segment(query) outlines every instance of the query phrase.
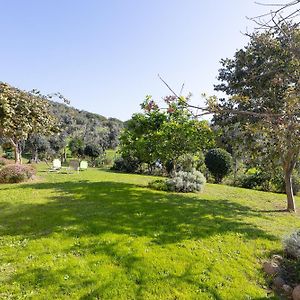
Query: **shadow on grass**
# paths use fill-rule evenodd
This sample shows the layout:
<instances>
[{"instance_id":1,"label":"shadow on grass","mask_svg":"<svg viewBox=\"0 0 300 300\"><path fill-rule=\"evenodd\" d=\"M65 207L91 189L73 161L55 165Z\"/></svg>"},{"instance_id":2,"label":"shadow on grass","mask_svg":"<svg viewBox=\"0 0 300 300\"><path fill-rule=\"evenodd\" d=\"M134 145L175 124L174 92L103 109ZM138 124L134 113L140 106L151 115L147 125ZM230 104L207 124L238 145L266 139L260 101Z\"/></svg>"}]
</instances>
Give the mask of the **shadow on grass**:
<instances>
[{"instance_id":1,"label":"shadow on grass","mask_svg":"<svg viewBox=\"0 0 300 300\"><path fill-rule=\"evenodd\" d=\"M175 243L187 239L198 239L228 232L234 232L242 234L253 240L259 237L273 240L277 238L250 224L244 223L243 218L249 216L261 216L260 212L254 211L249 207L238 204L225 199L211 200L202 199L198 197L188 197L176 194L169 194L156 192L130 184L110 182L97 182L83 181L79 182L47 183L40 183L23 185L21 189L48 189L56 191L55 196L48 195L48 203L34 203L17 205L14 209L9 209L14 204L7 202L2 202L1 207L7 209L3 212L0 221L0 235L21 235L36 237L63 230L67 234L74 236L83 235L97 235L107 231L119 234L126 234L149 237L157 244Z\"/></svg>"},{"instance_id":2,"label":"shadow on grass","mask_svg":"<svg viewBox=\"0 0 300 300\"><path fill-rule=\"evenodd\" d=\"M249 207L224 199L211 200L202 199L198 196L186 196L153 191L130 184L111 182L92 182L86 181L74 182L70 181L55 183L40 183L21 185L20 189L49 190L49 194L46 203L34 203L34 199L28 204L15 204L5 201L1 202L0 235L21 236L25 239L38 239L58 232L73 238L84 236L92 237L87 245L72 246L69 250L73 256L97 253L103 253L113 259L115 265L119 265L125 272L131 276L131 283L134 287L134 297L138 298L143 296L144 287L148 285L147 271L135 266L142 264L142 258L133 253L129 254L120 253L118 243L101 241L98 237L106 233L124 234L128 236L149 238L151 244L162 246L187 240L196 240L229 233L238 233L249 239L262 238L272 240L278 239L253 225L244 221L245 218L263 216L260 212L254 211ZM12 282L21 282L28 290L39 282L44 286L51 286L55 285L66 288L66 293L74 291L77 286L67 286L64 282L64 275L71 270L53 271L49 269L37 268L27 272L15 274L12 278ZM105 299L117 299L117 295L110 294L114 286L120 287L122 280L116 276L107 282L99 282L85 278L78 278L78 284L82 289L86 286L94 286L80 299L93 299L103 295ZM183 274L177 276L168 274L167 280L174 282L185 282L205 291L215 299L220 299L217 290L196 281L187 268ZM137 275L133 275L132 269L139 270Z\"/></svg>"}]
</instances>

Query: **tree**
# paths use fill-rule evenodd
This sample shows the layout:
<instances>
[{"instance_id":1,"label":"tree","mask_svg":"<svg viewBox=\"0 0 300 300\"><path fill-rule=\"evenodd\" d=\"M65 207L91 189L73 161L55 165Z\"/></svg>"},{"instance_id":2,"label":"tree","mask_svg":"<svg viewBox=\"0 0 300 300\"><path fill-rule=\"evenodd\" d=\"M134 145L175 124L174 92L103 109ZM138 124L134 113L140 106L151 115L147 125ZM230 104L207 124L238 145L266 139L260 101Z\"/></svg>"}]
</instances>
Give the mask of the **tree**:
<instances>
[{"instance_id":1,"label":"tree","mask_svg":"<svg viewBox=\"0 0 300 300\"><path fill-rule=\"evenodd\" d=\"M209 148L213 146L214 142L214 138L213 133L207 121L199 121L193 118L191 114L184 108L174 101L171 108L166 111L160 110L149 95L141 106L144 110L144 114L135 114L127 124L126 128L121 137L121 146L120 150L123 157L129 157L136 158L142 163L147 163L150 173L153 166L158 162L162 163L165 168L170 172L175 170L179 157L187 153L194 154ZM166 102L170 101L169 97L165 97ZM172 168L167 168L168 165L172 165Z\"/></svg>"},{"instance_id":2,"label":"tree","mask_svg":"<svg viewBox=\"0 0 300 300\"><path fill-rule=\"evenodd\" d=\"M251 37L249 44L243 49L236 52L233 59L225 59L221 61L222 67L219 71L218 79L222 82L215 87L215 90L225 92L229 97L218 103L210 99L210 111L220 114L238 115L243 130L258 140L261 148L265 149L267 155L281 164L284 173L287 197L287 210L296 211L292 188L292 173L298 159L300 150L300 141L299 137L300 129L299 119L300 103L300 60L294 49L300 49L300 32L298 26L287 26L283 25L283 29L270 32L254 33ZM254 145L248 145L250 149Z\"/></svg>"},{"instance_id":3,"label":"tree","mask_svg":"<svg viewBox=\"0 0 300 300\"><path fill-rule=\"evenodd\" d=\"M39 154L42 153L48 152L50 148L50 144L47 138L46 137L39 134L31 134L26 141L25 146L25 151L30 151L31 153L31 162L33 162L38 163L39 159Z\"/></svg>"},{"instance_id":4,"label":"tree","mask_svg":"<svg viewBox=\"0 0 300 300\"><path fill-rule=\"evenodd\" d=\"M81 138L75 137L77 138L74 138L69 141L69 145L68 145L71 152L73 156L81 157L84 153L84 149L85 147L84 142Z\"/></svg>"},{"instance_id":5,"label":"tree","mask_svg":"<svg viewBox=\"0 0 300 300\"><path fill-rule=\"evenodd\" d=\"M57 132L57 120L49 111L49 103L37 93L23 91L2 82L0 85L0 135L8 140L11 144L14 150L16 163L21 163L21 153L22 155L21 143L28 138L29 134L40 133L38 134L46 135Z\"/></svg>"},{"instance_id":6,"label":"tree","mask_svg":"<svg viewBox=\"0 0 300 300\"><path fill-rule=\"evenodd\" d=\"M255 17L249 18L257 24L259 29L269 29L280 28L281 24L285 23L285 24L293 19L296 19L300 14L300 0L291 0L293 1L288 1L280 3L269 3L271 2L266 3L256 2L257 4L271 8L270 11L261 15ZM299 26L299 21L298 24Z\"/></svg>"},{"instance_id":7,"label":"tree","mask_svg":"<svg viewBox=\"0 0 300 300\"><path fill-rule=\"evenodd\" d=\"M84 153L85 155L90 157L92 161L93 165L95 162L96 158L103 154L103 150L100 145L96 144L87 144L84 149Z\"/></svg>"}]
</instances>

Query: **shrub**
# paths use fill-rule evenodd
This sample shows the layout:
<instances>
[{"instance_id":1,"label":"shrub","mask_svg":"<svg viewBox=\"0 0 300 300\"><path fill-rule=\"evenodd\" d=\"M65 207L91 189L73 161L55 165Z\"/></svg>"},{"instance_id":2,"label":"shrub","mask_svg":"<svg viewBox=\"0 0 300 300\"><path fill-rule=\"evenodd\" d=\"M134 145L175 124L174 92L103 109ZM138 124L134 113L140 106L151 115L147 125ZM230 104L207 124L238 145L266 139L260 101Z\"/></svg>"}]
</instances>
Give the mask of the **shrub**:
<instances>
[{"instance_id":1,"label":"shrub","mask_svg":"<svg viewBox=\"0 0 300 300\"><path fill-rule=\"evenodd\" d=\"M270 189L268 188L267 187L270 179L269 175L262 172L254 172L256 173L247 174L243 174L237 177L234 183L235 186L239 186L239 187L251 189L259 189L268 191Z\"/></svg>"},{"instance_id":2,"label":"shrub","mask_svg":"<svg viewBox=\"0 0 300 300\"><path fill-rule=\"evenodd\" d=\"M215 183L220 183L225 176L229 174L231 170L232 158L230 154L226 151L224 149L216 148L208 151L205 157L205 163L208 169L214 178L215 179Z\"/></svg>"},{"instance_id":3,"label":"shrub","mask_svg":"<svg viewBox=\"0 0 300 300\"><path fill-rule=\"evenodd\" d=\"M182 171L176 172L172 178L166 180L166 182L167 190L171 191L180 192L192 192L201 191L203 188L206 182L206 180L204 176L201 172L193 170L192 172L186 172Z\"/></svg>"},{"instance_id":4,"label":"shrub","mask_svg":"<svg viewBox=\"0 0 300 300\"><path fill-rule=\"evenodd\" d=\"M166 180L154 180L156 181L151 181L148 185L148 187L153 189L162 191L166 191L168 190L166 182Z\"/></svg>"},{"instance_id":5,"label":"shrub","mask_svg":"<svg viewBox=\"0 0 300 300\"><path fill-rule=\"evenodd\" d=\"M117 171L129 173L136 173L140 165L140 163L138 159L133 157L128 156L126 157L122 157L116 158L113 165L111 169Z\"/></svg>"},{"instance_id":6,"label":"shrub","mask_svg":"<svg viewBox=\"0 0 300 300\"><path fill-rule=\"evenodd\" d=\"M102 154L103 154L103 150L102 150L101 146L93 144L88 144L84 149L84 154L87 156L91 157L92 159L96 159L98 157Z\"/></svg>"},{"instance_id":7,"label":"shrub","mask_svg":"<svg viewBox=\"0 0 300 300\"><path fill-rule=\"evenodd\" d=\"M3 167L0 171L0 183L16 183L25 181L32 178L36 173L36 171L33 166L29 165L10 164L12 165L7 165Z\"/></svg>"},{"instance_id":8,"label":"shrub","mask_svg":"<svg viewBox=\"0 0 300 300\"><path fill-rule=\"evenodd\" d=\"M283 242L286 253L294 258L299 259L300 259L300 230L297 230L284 240Z\"/></svg>"},{"instance_id":9,"label":"shrub","mask_svg":"<svg viewBox=\"0 0 300 300\"><path fill-rule=\"evenodd\" d=\"M274 190L277 192L281 193L285 193L286 188L285 187L285 183L284 176L281 174L279 174L273 178L272 179L272 183L274 186ZM300 190L300 181L299 174L296 173L298 172L294 172L294 173L292 176L292 182L293 194L296 195Z\"/></svg>"},{"instance_id":10,"label":"shrub","mask_svg":"<svg viewBox=\"0 0 300 300\"><path fill-rule=\"evenodd\" d=\"M0 158L0 167L4 166L9 164L9 163L8 159L1 157Z\"/></svg>"},{"instance_id":11,"label":"shrub","mask_svg":"<svg viewBox=\"0 0 300 300\"><path fill-rule=\"evenodd\" d=\"M92 167L102 167L104 164L104 157L105 156L101 155L100 156L93 159L90 159L89 162Z\"/></svg>"}]
</instances>

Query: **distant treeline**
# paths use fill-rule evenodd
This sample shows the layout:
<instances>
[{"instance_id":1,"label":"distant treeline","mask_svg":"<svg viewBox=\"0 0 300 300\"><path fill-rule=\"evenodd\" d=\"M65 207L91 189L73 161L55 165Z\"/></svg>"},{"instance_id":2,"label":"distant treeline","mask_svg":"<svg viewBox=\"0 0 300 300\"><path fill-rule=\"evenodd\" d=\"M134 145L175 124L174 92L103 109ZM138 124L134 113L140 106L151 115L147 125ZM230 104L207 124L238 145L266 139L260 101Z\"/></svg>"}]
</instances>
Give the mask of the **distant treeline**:
<instances>
[{"instance_id":1,"label":"distant treeline","mask_svg":"<svg viewBox=\"0 0 300 300\"><path fill-rule=\"evenodd\" d=\"M77 109L67 105L49 100L50 106L50 113L54 115L58 121L58 133L49 136L45 136L38 134L33 134L29 135L28 139L23 141L22 146L23 150L23 154L27 154L33 161L37 161L42 158L50 158L56 156L66 157L67 152L70 144L75 144L84 149L85 145L91 145L103 151L107 149L114 149L118 146L120 133L124 126L122 121L115 118L107 118L101 115ZM1 139L0 143L3 149L9 153L10 145L5 139Z\"/></svg>"}]
</instances>

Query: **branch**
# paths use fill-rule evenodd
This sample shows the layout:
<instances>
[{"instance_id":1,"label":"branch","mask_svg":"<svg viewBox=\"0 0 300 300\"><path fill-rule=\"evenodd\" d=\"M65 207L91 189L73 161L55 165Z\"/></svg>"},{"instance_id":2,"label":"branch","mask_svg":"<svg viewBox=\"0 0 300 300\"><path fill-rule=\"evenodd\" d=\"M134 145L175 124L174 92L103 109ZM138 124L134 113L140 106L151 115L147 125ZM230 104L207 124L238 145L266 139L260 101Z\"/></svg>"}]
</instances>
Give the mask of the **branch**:
<instances>
[{"instance_id":1,"label":"branch","mask_svg":"<svg viewBox=\"0 0 300 300\"><path fill-rule=\"evenodd\" d=\"M250 20L255 22L259 27L255 29L271 29L275 27L278 28L278 25L286 21L296 17L296 16L300 14L300 8L296 8L294 7L300 4L300 0L294 0L286 3L268 3L254 2L258 5L272 7L278 7L278 8L269 12L255 17L249 18ZM285 14L289 8L295 8L295 10L287 14L288 15ZM275 18L280 19L276 22L275 23ZM267 20L263 19L267 18Z\"/></svg>"},{"instance_id":2,"label":"branch","mask_svg":"<svg viewBox=\"0 0 300 300\"><path fill-rule=\"evenodd\" d=\"M194 114L195 117L200 117L205 115L214 114L231 113L229 114L242 115L255 117L264 118L273 118L292 117L299 116L299 114L293 113L294 114L284 113L264 113L258 112L248 111L233 109L225 109L219 106L213 107L202 107L193 105L186 103L185 107L187 108L194 109L202 111L202 113L198 114ZM170 91L175 95L178 100L180 100L180 98L173 90L165 80L158 74L159 79L163 82Z\"/></svg>"},{"instance_id":3,"label":"branch","mask_svg":"<svg viewBox=\"0 0 300 300\"><path fill-rule=\"evenodd\" d=\"M181 99L179 97L174 91L167 83L160 75L161 74L158 74L158 78L163 82L172 93L173 95L177 97L177 99Z\"/></svg>"}]
</instances>

